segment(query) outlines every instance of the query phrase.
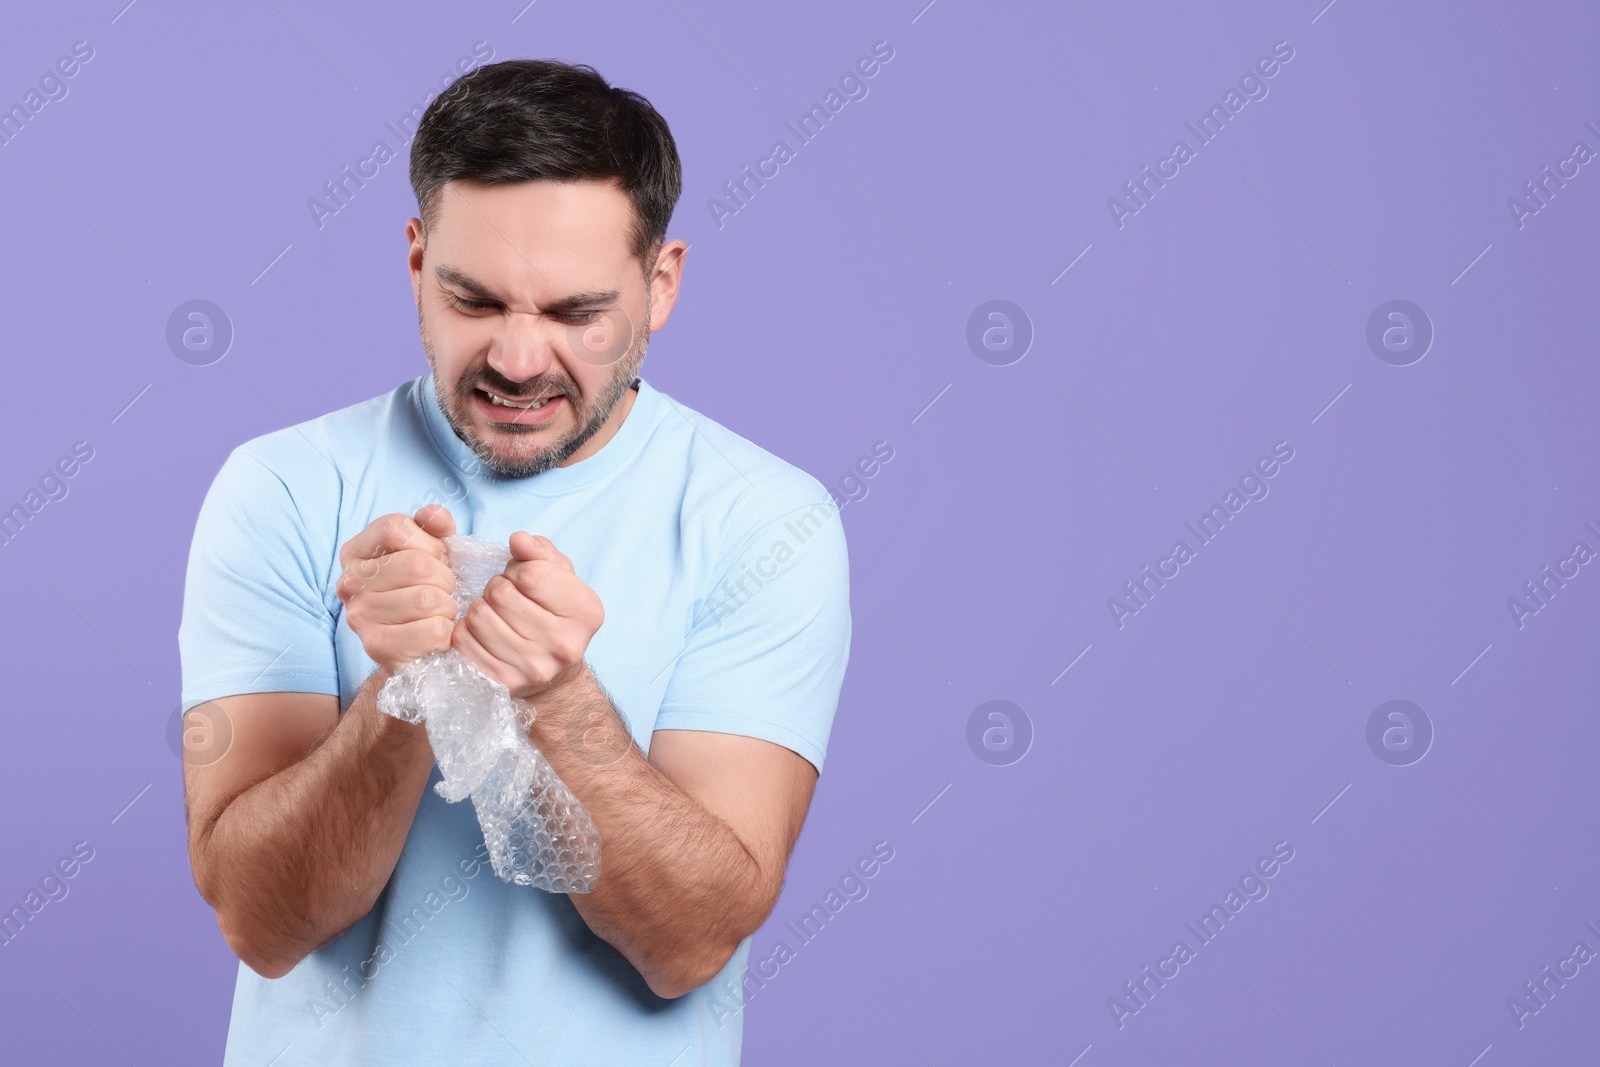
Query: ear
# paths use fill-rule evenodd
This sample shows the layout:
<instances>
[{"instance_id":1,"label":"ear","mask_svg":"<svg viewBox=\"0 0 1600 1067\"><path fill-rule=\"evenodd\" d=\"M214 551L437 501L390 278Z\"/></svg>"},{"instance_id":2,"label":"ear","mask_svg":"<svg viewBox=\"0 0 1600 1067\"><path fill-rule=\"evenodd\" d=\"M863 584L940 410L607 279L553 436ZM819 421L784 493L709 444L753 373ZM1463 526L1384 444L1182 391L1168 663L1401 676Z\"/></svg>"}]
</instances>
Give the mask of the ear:
<instances>
[{"instance_id":1,"label":"ear","mask_svg":"<svg viewBox=\"0 0 1600 1067\"><path fill-rule=\"evenodd\" d=\"M413 285L414 302L420 314L421 306L421 296L422 274L425 249L425 235L421 220L414 217L407 221L405 233L408 244L407 261Z\"/></svg>"},{"instance_id":2,"label":"ear","mask_svg":"<svg viewBox=\"0 0 1600 1067\"><path fill-rule=\"evenodd\" d=\"M650 292L650 332L656 332L666 325L679 294L685 257L688 245L680 240L672 240L663 244L657 255L648 284Z\"/></svg>"}]
</instances>

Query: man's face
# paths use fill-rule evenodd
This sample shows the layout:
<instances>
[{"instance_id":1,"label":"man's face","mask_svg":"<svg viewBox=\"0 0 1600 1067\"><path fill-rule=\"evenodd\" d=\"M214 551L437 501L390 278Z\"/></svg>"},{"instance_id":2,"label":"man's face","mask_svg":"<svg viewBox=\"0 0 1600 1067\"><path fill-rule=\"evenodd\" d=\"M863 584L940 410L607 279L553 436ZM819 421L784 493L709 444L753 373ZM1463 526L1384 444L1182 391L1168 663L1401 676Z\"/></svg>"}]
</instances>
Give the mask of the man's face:
<instances>
[{"instance_id":1,"label":"man's face","mask_svg":"<svg viewBox=\"0 0 1600 1067\"><path fill-rule=\"evenodd\" d=\"M492 185L455 181L440 190L437 217L423 244L418 220L408 226L421 336L443 410L456 433L493 472L505 477L523 477L591 455L613 436L629 405L619 407L644 358L651 330L652 294L640 263L630 253L628 231L633 215L630 199L614 183L545 181ZM663 248L673 267L667 310L675 296L681 242Z\"/></svg>"}]
</instances>

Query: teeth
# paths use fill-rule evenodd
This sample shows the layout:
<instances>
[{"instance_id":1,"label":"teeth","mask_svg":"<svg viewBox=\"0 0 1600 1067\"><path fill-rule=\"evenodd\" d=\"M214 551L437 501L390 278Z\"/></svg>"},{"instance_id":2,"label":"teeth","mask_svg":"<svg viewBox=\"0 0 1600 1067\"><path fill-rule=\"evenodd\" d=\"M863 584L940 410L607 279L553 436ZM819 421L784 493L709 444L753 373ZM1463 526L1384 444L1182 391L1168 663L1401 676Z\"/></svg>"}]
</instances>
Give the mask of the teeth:
<instances>
[{"instance_id":1,"label":"teeth","mask_svg":"<svg viewBox=\"0 0 1600 1067\"><path fill-rule=\"evenodd\" d=\"M522 404L511 402L491 393L487 393L492 403L498 406L527 410L536 410L543 407L551 398L546 398L533 402Z\"/></svg>"}]
</instances>

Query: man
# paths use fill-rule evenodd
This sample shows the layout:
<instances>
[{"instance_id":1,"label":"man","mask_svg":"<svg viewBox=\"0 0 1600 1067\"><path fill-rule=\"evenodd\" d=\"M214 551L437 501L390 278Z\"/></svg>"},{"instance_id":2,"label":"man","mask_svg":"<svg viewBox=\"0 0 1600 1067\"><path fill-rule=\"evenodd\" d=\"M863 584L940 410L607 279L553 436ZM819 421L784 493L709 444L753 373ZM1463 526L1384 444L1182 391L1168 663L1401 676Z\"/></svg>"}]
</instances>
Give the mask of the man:
<instances>
[{"instance_id":1,"label":"man","mask_svg":"<svg viewBox=\"0 0 1600 1067\"><path fill-rule=\"evenodd\" d=\"M190 853L196 884L240 960L226 1064L737 1064L742 1030L739 997L750 935L772 910L822 762L850 643L847 559L837 511L819 482L654 389L638 375L651 331L665 325L678 296L686 245L663 239L682 181L668 126L642 96L611 87L590 68L521 59L476 69L427 108L411 151L411 179L420 209L406 229L422 342L431 372L371 400L247 442L229 455L202 505L189 558L180 640L187 722L212 730L212 748L191 748L184 765ZM552 895L495 878L471 804L443 802L425 729L378 712L376 693L403 663L452 647L538 709L530 737L589 812L602 839L599 883L590 894ZM443 538L458 532L509 544L514 558L457 622Z\"/></svg>"}]
</instances>

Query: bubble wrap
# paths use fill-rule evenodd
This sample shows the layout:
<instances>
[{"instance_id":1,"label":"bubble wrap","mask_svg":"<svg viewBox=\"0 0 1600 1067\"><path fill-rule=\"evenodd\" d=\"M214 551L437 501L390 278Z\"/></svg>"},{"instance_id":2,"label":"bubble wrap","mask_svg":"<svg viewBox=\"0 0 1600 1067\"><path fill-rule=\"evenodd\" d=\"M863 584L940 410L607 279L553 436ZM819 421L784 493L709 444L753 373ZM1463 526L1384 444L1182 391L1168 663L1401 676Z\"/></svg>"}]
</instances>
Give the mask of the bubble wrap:
<instances>
[{"instance_id":1,"label":"bubble wrap","mask_svg":"<svg viewBox=\"0 0 1600 1067\"><path fill-rule=\"evenodd\" d=\"M429 653L399 669L381 689L376 702L381 712L408 722L423 722L443 779L435 791L448 802L472 799L496 875L503 880L556 893L591 892L599 875L600 837L585 809L526 735L536 710L455 650ZM510 557L509 548L473 537L454 535L444 538L448 561L455 576L454 596L458 620L491 577L502 572Z\"/></svg>"}]
</instances>

